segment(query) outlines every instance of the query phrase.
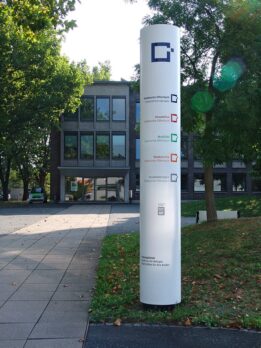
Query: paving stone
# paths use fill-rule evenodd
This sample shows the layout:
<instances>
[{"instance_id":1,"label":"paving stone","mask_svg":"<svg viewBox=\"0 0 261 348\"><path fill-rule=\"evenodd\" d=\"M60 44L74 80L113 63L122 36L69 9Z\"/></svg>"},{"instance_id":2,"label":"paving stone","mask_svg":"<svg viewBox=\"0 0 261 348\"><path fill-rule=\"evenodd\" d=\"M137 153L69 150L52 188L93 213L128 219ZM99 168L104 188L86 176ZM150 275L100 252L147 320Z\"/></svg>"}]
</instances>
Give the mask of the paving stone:
<instances>
[{"instance_id":1,"label":"paving stone","mask_svg":"<svg viewBox=\"0 0 261 348\"><path fill-rule=\"evenodd\" d=\"M93 286L94 282L95 281L91 280L88 282L80 283L74 284L76 283L67 283L63 282L58 286L57 291L62 291L66 292L75 291L89 291Z\"/></svg>"},{"instance_id":2,"label":"paving stone","mask_svg":"<svg viewBox=\"0 0 261 348\"><path fill-rule=\"evenodd\" d=\"M36 324L30 337L27 341L25 347L49 348L56 347L68 348L82 346L82 342L78 342L84 337L88 319L88 309L91 291L94 283L93 277L95 272L100 244L99 239L105 234L110 206L93 206L76 206L64 210L62 214L49 217L44 224L40 222L20 230L10 238L6 239L0 247L0 266L4 265L2 276L8 281L4 285L1 281L1 269L0 274L0 297L0 323L9 323L13 325L31 325ZM4 340L0 342L6 342L5 348L12 348L13 342L15 347L24 347L24 340ZM19 331L13 326L13 336L17 333L18 337L26 338L26 333L18 335ZM25 283L20 283L22 273L24 277ZM18 283L13 280L15 275Z\"/></svg>"},{"instance_id":3,"label":"paving stone","mask_svg":"<svg viewBox=\"0 0 261 348\"><path fill-rule=\"evenodd\" d=\"M37 321L47 305L48 301L10 301L10 300L2 306L0 310L0 323L24 323L28 322L33 323L37 322Z\"/></svg>"},{"instance_id":4,"label":"paving stone","mask_svg":"<svg viewBox=\"0 0 261 348\"><path fill-rule=\"evenodd\" d=\"M16 283L7 283L3 284L0 284L0 300L3 301L7 300L17 289L18 287Z\"/></svg>"},{"instance_id":5,"label":"paving stone","mask_svg":"<svg viewBox=\"0 0 261 348\"><path fill-rule=\"evenodd\" d=\"M24 270L6 270L4 269L0 271L0 284L8 283L9 284L15 283L20 284L28 277L31 272L32 271Z\"/></svg>"},{"instance_id":6,"label":"paving stone","mask_svg":"<svg viewBox=\"0 0 261 348\"><path fill-rule=\"evenodd\" d=\"M8 264L4 269L5 270L34 270L37 266L40 263L37 261L27 261L17 262L16 259L15 260Z\"/></svg>"},{"instance_id":7,"label":"paving stone","mask_svg":"<svg viewBox=\"0 0 261 348\"><path fill-rule=\"evenodd\" d=\"M82 346L82 338L76 339L78 338L74 339L31 339L26 342L25 348L73 348L81 348Z\"/></svg>"},{"instance_id":8,"label":"paving stone","mask_svg":"<svg viewBox=\"0 0 261 348\"><path fill-rule=\"evenodd\" d=\"M36 270L32 272L32 273L28 278L25 283L28 284L58 284L61 280L63 276L64 272L65 271L59 270Z\"/></svg>"},{"instance_id":9,"label":"paving stone","mask_svg":"<svg viewBox=\"0 0 261 348\"><path fill-rule=\"evenodd\" d=\"M60 323L83 323L87 324L88 313L84 311L80 312L61 311L47 310L49 311L45 311L41 318L39 322L39 324L46 323L50 323L48 324L55 323L53 324Z\"/></svg>"},{"instance_id":10,"label":"paving stone","mask_svg":"<svg viewBox=\"0 0 261 348\"><path fill-rule=\"evenodd\" d=\"M48 305L45 311L46 312L50 310L50 311L63 312L86 312L87 314L88 306L88 302L86 301L56 301L52 300Z\"/></svg>"},{"instance_id":11,"label":"paving stone","mask_svg":"<svg viewBox=\"0 0 261 348\"><path fill-rule=\"evenodd\" d=\"M84 322L60 322L42 323L38 323L35 327L33 331L30 336L30 338L42 338L40 339L49 338L79 338L77 339L83 338L85 333L86 327L86 321L82 321Z\"/></svg>"},{"instance_id":12,"label":"paving stone","mask_svg":"<svg viewBox=\"0 0 261 348\"><path fill-rule=\"evenodd\" d=\"M9 262L0 262L0 270L4 268L8 263Z\"/></svg>"},{"instance_id":13,"label":"paving stone","mask_svg":"<svg viewBox=\"0 0 261 348\"><path fill-rule=\"evenodd\" d=\"M26 341L24 340L0 340L0 348L23 348L24 346Z\"/></svg>"},{"instance_id":14,"label":"paving stone","mask_svg":"<svg viewBox=\"0 0 261 348\"><path fill-rule=\"evenodd\" d=\"M37 270L66 270L68 267L70 263L71 262L56 262L50 261L48 262L42 262L37 266Z\"/></svg>"},{"instance_id":15,"label":"paving stone","mask_svg":"<svg viewBox=\"0 0 261 348\"><path fill-rule=\"evenodd\" d=\"M63 301L61 300L68 301L89 301L90 299L90 292L88 291L65 291L59 290L61 291L56 291L52 299L52 300L57 301Z\"/></svg>"},{"instance_id":16,"label":"paving stone","mask_svg":"<svg viewBox=\"0 0 261 348\"><path fill-rule=\"evenodd\" d=\"M29 288L29 289L22 288L13 294L13 295L10 299L10 300L15 301L35 301L50 300L54 293L53 291L45 291L39 290L41 291L35 291Z\"/></svg>"},{"instance_id":17,"label":"paving stone","mask_svg":"<svg viewBox=\"0 0 261 348\"><path fill-rule=\"evenodd\" d=\"M49 292L48 291L54 292L56 290L57 286L57 284L29 284L23 283L19 289L19 290L24 291L32 291L34 292L45 291Z\"/></svg>"},{"instance_id":18,"label":"paving stone","mask_svg":"<svg viewBox=\"0 0 261 348\"><path fill-rule=\"evenodd\" d=\"M34 325L34 323L3 323L5 324L0 324L0 340L5 340L22 339L26 339L31 331ZM9 346L5 347L8 348L8 347Z\"/></svg>"}]
</instances>

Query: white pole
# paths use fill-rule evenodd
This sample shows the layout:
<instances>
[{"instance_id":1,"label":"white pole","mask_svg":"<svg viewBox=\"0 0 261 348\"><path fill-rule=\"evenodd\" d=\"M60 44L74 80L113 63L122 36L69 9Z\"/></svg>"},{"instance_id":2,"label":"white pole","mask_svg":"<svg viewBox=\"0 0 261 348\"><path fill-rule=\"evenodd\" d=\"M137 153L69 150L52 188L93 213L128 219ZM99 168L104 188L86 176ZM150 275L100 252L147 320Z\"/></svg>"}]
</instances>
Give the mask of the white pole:
<instances>
[{"instance_id":1,"label":"white pole","mask_svg":"<svg viewBox=\"0 0 261 348\"><path fill-rule=\"evenodd\" d=\"M140 206L141 221L140 252L140 299L142 303L150 305L173 305L181 302L181 252L180 219L181 214L180 197L181 162L180 149L180 67L180 37L179 28L171 25L160 24L146 27L141 30L141 94L140 98L141 110L141 154L140 165L141 169L140 180L141 189Z\"/></svg>"}]
</instances>

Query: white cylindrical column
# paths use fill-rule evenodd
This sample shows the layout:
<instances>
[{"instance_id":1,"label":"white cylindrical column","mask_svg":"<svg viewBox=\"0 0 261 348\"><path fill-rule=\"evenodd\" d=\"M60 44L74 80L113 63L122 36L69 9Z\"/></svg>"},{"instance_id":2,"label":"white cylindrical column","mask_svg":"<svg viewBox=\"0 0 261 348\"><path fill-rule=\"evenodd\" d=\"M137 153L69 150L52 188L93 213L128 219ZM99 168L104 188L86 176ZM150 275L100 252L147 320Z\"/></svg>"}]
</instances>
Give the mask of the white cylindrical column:
<instances>
[{"instance_id":1,"label":"white cylindrical column","mask_svg":"<svg viewBox=\"0 0 261 348\"><path fill-rule=\"evenodd\" d=\"M141 111L141 133L140 184L141 188L140 195L140 233L140 299L142 303L150 305L172 305L181 302L181 248L180 225L181 208L180 201L181 158L180 153L180 48L180 35L179 28L171 25L160 24L146 27L141 30L141 93L140 97Z\"/></svg>"}]
</instances>

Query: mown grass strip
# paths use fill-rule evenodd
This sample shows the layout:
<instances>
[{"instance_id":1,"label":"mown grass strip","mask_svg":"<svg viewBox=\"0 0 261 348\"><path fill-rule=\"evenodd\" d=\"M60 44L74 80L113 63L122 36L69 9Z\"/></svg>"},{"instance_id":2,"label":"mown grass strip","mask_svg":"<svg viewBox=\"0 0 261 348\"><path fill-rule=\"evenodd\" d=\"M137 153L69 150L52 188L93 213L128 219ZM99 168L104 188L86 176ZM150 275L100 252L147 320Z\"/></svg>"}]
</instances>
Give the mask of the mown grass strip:
<instances>
[{"instance_id":1,"label":"mown grass strip","mask_svg":"<svg viewBox=\"0 0 261 348\"><path fill-rule=\"evenodd\" d=\"M91 322L114 322L118 317L124 322L160 323L247 328L261 329L261 277L260 273L261 265L261 217L253 219L245 219L222 221L215 223L190 226L183 229L182 234L182 303L176 306L173 311L145 311L139 301L139 233L107 236L104 241L99 265L96 289L91 306Z\"/></svg>"},{"instance_id":2,"label":"mown grass strip","mask_svg":"<svg viewBox=\"0 0 261 348\"><path fill-rule=\"evenodd\" d=\"M261 197L255 196L230 196L232 197L216 198L215 202L217 210L239 210L242 217L250 217L261 216ZM206 210L205 200L198 200L196 201L182 202L182 216L188 217L192 216L196 216L196 212L199 210Z\"/></svg>"}]
</instances>

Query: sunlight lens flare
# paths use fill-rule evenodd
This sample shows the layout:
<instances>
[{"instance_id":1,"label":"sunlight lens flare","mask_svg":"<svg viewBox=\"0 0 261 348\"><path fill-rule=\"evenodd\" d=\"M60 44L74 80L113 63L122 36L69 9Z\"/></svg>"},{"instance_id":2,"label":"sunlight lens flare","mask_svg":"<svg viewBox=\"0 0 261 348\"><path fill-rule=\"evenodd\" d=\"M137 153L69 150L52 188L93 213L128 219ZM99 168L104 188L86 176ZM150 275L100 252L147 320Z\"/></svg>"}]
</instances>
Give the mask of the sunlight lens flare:
<instances>
[{"instance_id":1,"label":"sunlight lens flare","mask_svg":"<svg viewBox=\"0 0 261 348\"><path fill-rule=\"evenodd\" d=\"M214 104L214 98L212 94L207 91L199 91L194 94L191 100L191 106L194 111L199 112L207 112L211 110Z\"/></svg>"},{"instance_id":2,"label":"sunlight lens flare","mask_svg":"<svg viewBox=\"0 0 261 348\"><path fill-rule=\"evenodd\" d=\"M245 67L242 61L238 59L231 59L229 62L222 67L220 74L215 76L213 81L213 85L218 91L223 92L224 92L234 87L239 79L242 75L245 69Z\"/></svg>"}]
</instances>

